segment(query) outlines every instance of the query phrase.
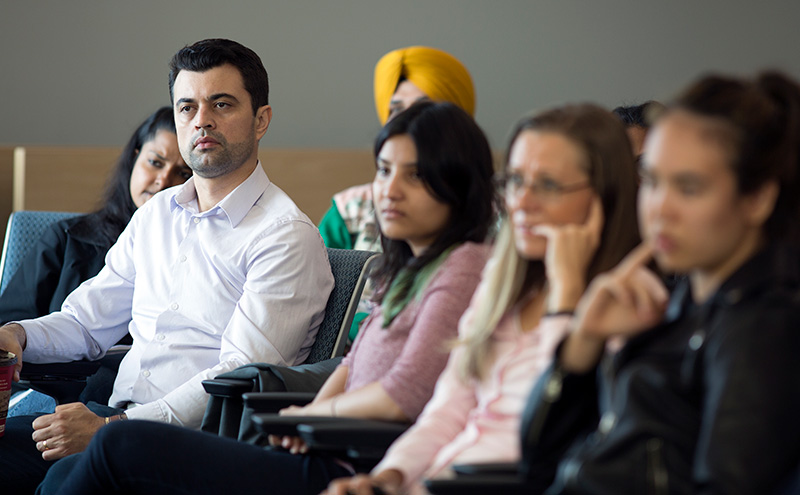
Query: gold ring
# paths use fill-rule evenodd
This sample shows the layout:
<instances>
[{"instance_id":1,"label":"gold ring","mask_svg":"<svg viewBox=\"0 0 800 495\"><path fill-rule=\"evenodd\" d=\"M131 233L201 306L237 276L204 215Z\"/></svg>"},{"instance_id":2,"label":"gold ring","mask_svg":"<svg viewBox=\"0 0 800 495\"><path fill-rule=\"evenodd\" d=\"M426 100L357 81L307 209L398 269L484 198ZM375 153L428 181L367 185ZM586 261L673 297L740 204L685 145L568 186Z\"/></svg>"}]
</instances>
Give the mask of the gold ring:
<instances>
[{"instance_id":1,"label":"gold ring","mask_svg":"<svg viewBox=\"0 0 800 495\"><path fill-rule=\"evenodd\" d=\"M47 445L47 440L46 440L44 441L43 442L43 448L45 451L50 449L49 448Z\"/></svg>"}]
</instances>

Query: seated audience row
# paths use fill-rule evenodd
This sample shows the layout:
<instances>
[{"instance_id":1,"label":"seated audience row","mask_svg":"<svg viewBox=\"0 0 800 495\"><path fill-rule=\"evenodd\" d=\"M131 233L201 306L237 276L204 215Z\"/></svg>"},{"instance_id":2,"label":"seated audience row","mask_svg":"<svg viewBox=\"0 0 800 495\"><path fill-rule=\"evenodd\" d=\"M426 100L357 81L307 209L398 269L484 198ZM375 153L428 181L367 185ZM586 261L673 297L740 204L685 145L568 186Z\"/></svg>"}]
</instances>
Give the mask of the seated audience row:
<instances>
[{"instance_id":1,"label":"seated audience row","mask_svg":"<svg viewBox=\"0 0 800 495\"><path fill-rule=\"evenodd\" d=\"M37 493L212 493L220 491L287 493L424 493L423 479L453 477L453 464L522 461L530 493L774 493L799 467L800 374L793 360L799 349L797 226L800 166L800 85L785 76L767 71L753 80L708 76L693 84L658 116L638 160L631 135L612 113L590 104L561 106L522 119L512 133L503 173L494 179L503 200L497 206L491 186L491 154L485 137L467 112L437 96L438 86L403 64L415 56L433 57L454 74L466 69L447 55L420 46L387 54L376 69L376 107L385 126L375 141L376 176L366 195L375 219L372 241L380 239L384 254L374 278L376 304L349 354L309 406L284 409L282 415L333 415L416 423L392 447L370 475L357 475L339 458L312 453L297 437L271 437L269 450L192 431L202 399L197 381L250 361L301 363L329 288L318 237L306 236L308 221L263 175L254 152L271 119L264 68L254 52L228 40L205 40L178 52L171 65L170 86L181 154L196 175L184 186L159 195L136 213L98 276L69 295L61 313L0 328L0 346L37 359L101 355L121 328L132 330L135 351L117 381L112 407L61 405L54 414L9 423L10 446L0 451L4 484L28 494L56 458L89 449L56 463ZM230 297L192 291L191 299L177 280L230 282L239 281ZM211 272L196 263L187 274L179 268L188 253L216 263ZM168 383L154 376L196 360L191 370ZM499 209L503 224L489 256L487 235ZM527 402L533 426L520 445L521 416ZM170 266L143 263L155 245ZM201 344L214 350L213 360L189 348ZM134 314L131 322L112 315L121 310ZM236 306L221 316L220 302ZM293 223L282 238L273 231ZM666 288L662 273L678 284ZM280 290L263 285L278 278ZM381 66L386 84L377 86ZM307 259L288 254L297 248Z\"/></svg>"},{"instance_id":2,"label":"seated audience row","mask_svg":"<svg viewBox=\"0 0 800 495\"><path fill-rule=\"evenodd\" d=\"M557 109L522 121L513 139L503 183L504 199L510 214L467 316L461 322L459 342L428 406L404 440L392 451L382 466L409 463L415 466L411 481L418 480L429 465L433 476L454 462L518 460L520 450L514 447L523 403L537 376L545 369L558 342L565 336L570 317L561 312L574 306L589 278L614 266L639 241L634 213L636 181L633 159L623 127L608 111L588 105ZM282 439L289 452L278 452L185 430L142 423L103 431L92 448L81 457L61 487L61 493L103 493L122 486L132 494L146 491L207 493L224 488L247 494L267 485L272 493L318 493L333 477L346 475L348 470L332 457L298 455L306 451L297 439ZM448 104L416 104L387 124L376 143L376 177L373 188L379 226L387 238L394 239L398 232L408 232L410 218L398 218L392 199L381 190L387 164L416 179L419 185L436 193L443 181L468 188L488 187L488 174L477 182L464 158L477 156L468 146L477 140L486 143L477 128L470 135L459 130L459 122L472 120ZM393 389L391 381L366 384L347 381L358 388L337 399L319 400L304 409L288 409L284 414L365 416L372 407L363 399L377 388L382 396ZM465 206L448 220L429 200L416 199L427 223L435 220L443 225L459 225L458 216L477 219ZM364 346L376 341L380 329L370 325L361 333L345 363L363 361L359 353L379 354L373 345L368 352ZM417 147L397 156L397 145L414 140L435 149L443 173L427 174L422 165L436 160ZM404 359L426 369L415 378L426 382L430 375L431 353L418 350ZM184 463L172 462L159 467L148 461L157 452L161 455L189 451L197 453ZM490 197L485 198L480 235L485 237L491 213ZM420 262L428 256L415 250L413 238L402 239ZM130 454L118 463L108 449L121 449ZM490 169L491 158L487 144L483 147L483 168ZM390 306L373 312L370 322L379 317L385 321ZM325 396L333 383L341 382L337 372L319 394ZM220 475L197 477L193 473L213 470ZM454 147L463 158L457 161L447 155ZM205 454L225 450L225 459ZM383 418L414 419L394 413ZM60 466L46 483L54 485ZM461 251L464 247L455 250L446 264ZM441 349L442 342L427 342Z\"/></svg>"},{"instance_id":3,"label":"seated audience row","mask_svg":"<svg viewBox=\"0 0 800 495\"><path fill-rule=\"evenodd\" d=\"M533 429L527 433L531 444L524 455L530 493L563 494L651 493L775 493L794 481L800 462L800 424L800 377L796 357L800 351L797 225L800 184L800 85L781 74L766 72L751 80L711 76L692 84L657 123L645 147L639 196L639 217L644 241L619 266L595 279L574 309L569 333L557 349L552 367L540 378L532 396ZM425 450L426 440L414 439L413 430L399 440L373 474L335 482L328 493L371 493L374 485L386 494L414 490L419 470L412 454ZM661 271L686 275L670 295L648 263L653 258Z\"/></svg>"}]
</instances>

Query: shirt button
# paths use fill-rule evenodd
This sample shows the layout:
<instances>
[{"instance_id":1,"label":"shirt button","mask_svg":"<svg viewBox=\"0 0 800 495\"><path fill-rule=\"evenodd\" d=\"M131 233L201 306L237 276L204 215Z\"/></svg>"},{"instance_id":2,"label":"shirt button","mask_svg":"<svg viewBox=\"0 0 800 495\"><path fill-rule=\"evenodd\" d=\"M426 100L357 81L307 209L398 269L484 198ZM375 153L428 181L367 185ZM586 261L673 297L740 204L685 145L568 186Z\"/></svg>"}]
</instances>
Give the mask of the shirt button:
<instances>
[{"instance_id":1,"label":"shirt button","mask_svg":"<svg viewBox=\"0 0 800 495\"><path fill-rule=\"evenodd\" d=\"M738 289L733 289L728 292L727 297L726 297L729 304L737 304L742 298L742 291Z\"/></svg>"},{"instance_id":2,"label":"shirt button","mask_svg":"<svg viewBox=\"0 0 800 495\"><path fill-rule=\"evenodd\" d=\"M200 218L196 218L196 216L193 220L195 224L201 223L200 222Z\"/></svg>"},{"instance_id":3,"label":"shirt button","mask_svg":"<svg viewBox=\"0 0 800 495\"><path fill-rule=\"evenodd\" d=\"M610 412L603 413L603 415L598 426L598 429L601 434L608 434L612 430L615 425L616 421L616 417L614 413Z\"/></svg>"},{"instance_id":4,"label":"shirt button","mask_svg":"<svg viewBox=\"0 0 800 495\"><path fill-rule=\"evenodd\" d=\"M149 377L150 375L150 371L146 370L142 372L142 375L145 377Z\"/></svg>"},{"instance_id":5,"label":"shirt button","mask_svg":"<svg viewBox=\"0 0 800 495\"><path fill-rule=\"evenodd\" d=\"M185 255L181 255L179 259L181 262L185 262L187 259L187 257Z\"/></svg>"},{"instance_id":6,"label":"shirt button","mask_svg":"<svg viewBox=\"0 0 800 495\"><path fill-rule=\"evenodd\" d=\"M159 341L163 341L165 338L166 337L162 334L158 334L160 335L157 335L156 339Z\"/></svg>"},{"instance_id":7,"label":"shirt button","mask_svg":"<svg viewBox=\"0 0 800 495\"><path fill-rule=\"evenodd\" d=\"M180 306L176 303L172 303L170 307L173 310L177 310L179 307Z\"/></svg>"},{"instance_id":8,"label":"shirt button","mask_svg":"<svg viewBox=\"0 0 800 495\"><path fill-rule=\"evenodd\" d=\"M702 329L698 329L690 338L688 344L693 351L697 351L703 344L705 337L705 331Z\"/></svg>"}]
</instances>

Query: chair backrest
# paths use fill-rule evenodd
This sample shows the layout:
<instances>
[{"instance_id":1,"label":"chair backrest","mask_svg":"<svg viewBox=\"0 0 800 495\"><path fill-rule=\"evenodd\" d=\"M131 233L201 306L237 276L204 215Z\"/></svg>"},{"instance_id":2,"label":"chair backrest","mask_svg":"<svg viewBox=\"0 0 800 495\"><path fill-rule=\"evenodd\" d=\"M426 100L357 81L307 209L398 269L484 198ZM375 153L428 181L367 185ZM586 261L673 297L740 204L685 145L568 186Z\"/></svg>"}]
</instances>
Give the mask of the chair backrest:
<instances>
[{"instance_id":1,"label":"chair backrest","mask_svg":"<svg viewBox=\"0 0 800 495\"><path fill-rule=\"evenodd\" d=\"M0 295L3 292L22 262L26 255L52 223L79 215L79 213L67 212L27 211L20 211L11 213L8 223L0 263Z\"/></svg>"},{"instance_id":2,"label":"chair backrest","mask_svg":"<svg viewBox=\"0 0 800 495\"><path fill-rule=\"evenodd\" d=\"M369 275L372 263L381 254L367 251L348 250L328 248L327 251L335 284L327 302L325 316L316 336L316 340L305 363L313 363L343 355L349 330L352 324L361 295Z\"/></svg>"}]
</instances>

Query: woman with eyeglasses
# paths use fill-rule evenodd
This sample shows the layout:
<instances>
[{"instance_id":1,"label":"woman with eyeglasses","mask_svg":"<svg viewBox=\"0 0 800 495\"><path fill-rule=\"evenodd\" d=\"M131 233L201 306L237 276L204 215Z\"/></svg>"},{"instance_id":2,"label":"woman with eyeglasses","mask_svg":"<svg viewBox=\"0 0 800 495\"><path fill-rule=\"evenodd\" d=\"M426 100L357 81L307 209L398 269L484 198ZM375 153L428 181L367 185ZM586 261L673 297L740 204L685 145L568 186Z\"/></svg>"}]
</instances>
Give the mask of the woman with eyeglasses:
<instances>
[{"instance_id":1,"label":"woman with eyeglasses","mask_svg":"<svg viewBox=\"0 0 800 495\"><path fill-rule=\"evenodd\" d=\"M556 345L565 337L573 309L591 278L615 265L639 240L635 217L636 174L631 150L622 124L611 113L591 104L556 108L520 121L511 140L505 170L499 179L508 214L471 305L460 322L460 336L431 400L414 426L394 444L372 474L334 481L327 492L336 495L374 493L374 487L385 493L422 493L422 478L449 476L452 464L483 462L513 462L520 459L519 429L521 413L531 387L550 362Z\"/></svg>"}]
</instances>

